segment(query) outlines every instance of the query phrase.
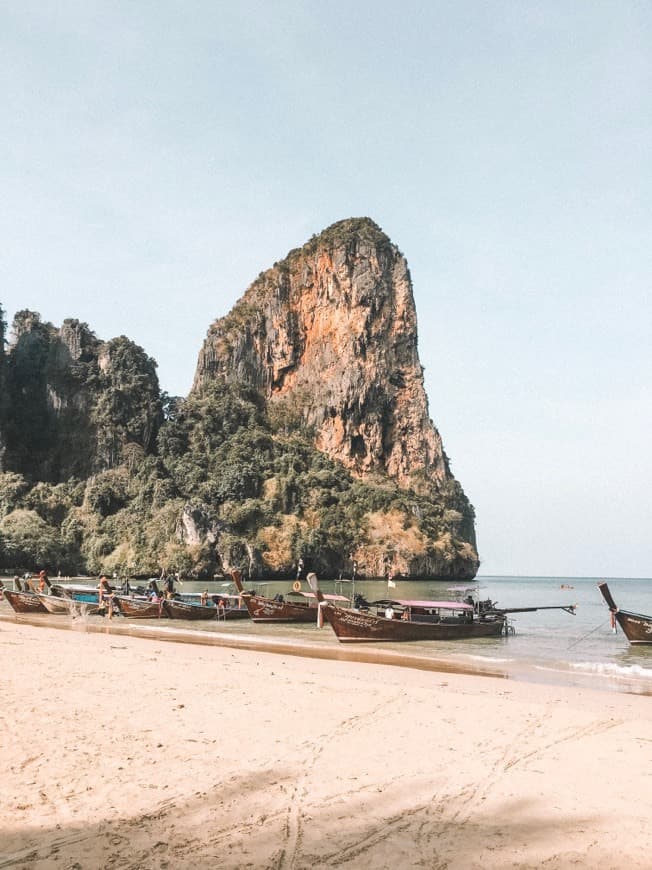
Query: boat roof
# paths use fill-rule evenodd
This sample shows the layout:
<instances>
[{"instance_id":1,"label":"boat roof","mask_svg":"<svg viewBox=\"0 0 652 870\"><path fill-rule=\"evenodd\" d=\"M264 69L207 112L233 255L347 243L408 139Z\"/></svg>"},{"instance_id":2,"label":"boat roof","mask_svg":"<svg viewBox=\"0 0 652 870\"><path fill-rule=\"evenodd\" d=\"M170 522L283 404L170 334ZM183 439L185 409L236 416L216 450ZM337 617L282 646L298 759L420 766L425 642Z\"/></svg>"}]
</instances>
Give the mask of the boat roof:
<instances>
[{"instance_id":1,"label":"boat roof","mask_svg":"<svg viewBox=\"0 0 652 870\"><path fill-rule=\"evenodd\" d=\"M233 594L222 592L209 591L206 593L210 601L213 598L217 598L238 600L241 596L238 594ZM184 598L201 598L204 593L198 592L180 592L179 594Z\"/></svg>"},{"instance_id":2,"label":"boat roof","mask_svg":"<svg viewBox=\"0 0 652 870\"><path fill-rule=\"evenodd\" d=\"M338 601L349 602L349 598L345 596L336 594L327 594L323 593L323 599L331 601ZM300 592L293 592L288 594L296 594L305 597L314 599L315 597L314 593L310 592L298 591Z\"/></svg>"},{"instance_id":3,"label":"boat roof","mask_svg":"<svg viewBox=\"0 0 652 870\"><path fill-rule=\"evenodd\" d=\"M65 583L54 583L53 586L68 590L82 592L96 592L99 587L99 584L95 585L73 584Z\"/></svg>"},{"instance_id":4,"label":"boat roof","mask_svg":"<svg viewBox=\"0 0 652 870\"><path fill-rule=\"evenodd\" d=\"M396 599L375 602L375 604L398 605L404 607L434 608L443 609L468 610L473 611L473 606L465 603L451 601L449 600L443 601Z\"/></svg>"}]
</instances>

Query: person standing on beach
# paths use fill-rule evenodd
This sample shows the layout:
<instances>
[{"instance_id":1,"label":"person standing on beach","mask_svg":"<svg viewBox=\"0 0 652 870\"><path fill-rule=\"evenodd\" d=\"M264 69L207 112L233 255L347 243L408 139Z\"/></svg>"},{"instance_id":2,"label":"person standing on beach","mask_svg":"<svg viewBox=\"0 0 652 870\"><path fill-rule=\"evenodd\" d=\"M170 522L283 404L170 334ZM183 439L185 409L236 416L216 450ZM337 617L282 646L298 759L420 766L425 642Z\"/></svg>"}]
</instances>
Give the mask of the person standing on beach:
<instances>
[{"instance_id":1,"label":"person standing on beach","mask_svg":"<svg viewBox=\"0 0 652 870\"><path fill-rule=\"evenodd\" d=\"M102 603L104 597L108 597L113 593L113 589L105 575L101 575L98 587L98 594L99 602Z\"/></svg>"},{"instance_id":2,"label":"person standing on beach","mask_svg":"<svg viewBox=\"0 0 652 870\"><path fill-rule=\"evenodd\" d=\"M98 587L98 600L101 614L106 606L106 610L107 616L111 619L113 615L113 598L114 590L105 575L102 575Z\"/></svg>"},{"instance_id":3,"label":"person standing on beach","mask_svg":"<svg viewBox=\"0 0 652 870\"><path fill-rule=\"evenodd\" d=\"M101 575L98 587L98 601L101 610L105 607L105 599L109 610L109 616L112 616L113 594L114 590L105 575Z\"/></svg>"}]
</instances>

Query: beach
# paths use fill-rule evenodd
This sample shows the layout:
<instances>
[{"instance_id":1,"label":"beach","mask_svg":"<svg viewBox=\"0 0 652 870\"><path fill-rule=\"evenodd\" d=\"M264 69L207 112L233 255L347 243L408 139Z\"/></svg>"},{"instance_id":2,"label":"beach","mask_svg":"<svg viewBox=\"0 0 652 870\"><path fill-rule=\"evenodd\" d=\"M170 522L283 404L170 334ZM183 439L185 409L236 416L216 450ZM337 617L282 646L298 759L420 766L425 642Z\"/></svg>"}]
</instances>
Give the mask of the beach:
<instances>
[{"instance_id":1,"label":"beach","mask_svg":"<svg viewBox=\"0 0 652 870\"><path fill-rule=\"evenodd\" d=\"M167 642L106 631L62 630L6 618L0 622L2 760L0 794L0 868L294 868L324 867L379 868L615 868L652 866L652 764L652 703L648 696L542 684L470 674L431 671L242 649Z\"/></svg>"}]
</instances>

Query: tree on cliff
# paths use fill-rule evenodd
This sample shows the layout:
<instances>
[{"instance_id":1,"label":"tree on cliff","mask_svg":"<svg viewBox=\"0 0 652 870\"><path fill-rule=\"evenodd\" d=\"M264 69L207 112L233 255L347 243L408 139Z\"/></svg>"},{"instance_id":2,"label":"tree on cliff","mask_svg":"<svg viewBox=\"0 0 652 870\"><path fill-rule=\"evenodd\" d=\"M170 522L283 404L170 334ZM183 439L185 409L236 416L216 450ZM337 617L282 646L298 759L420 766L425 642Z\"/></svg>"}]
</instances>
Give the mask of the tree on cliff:
<instances>
[{"instance_id":1,"label":"tree on cliff","mask_svg":"<svg viewBox=\"0 0 652 870\"><path fill-rule=\"evenodd\" d=\"M0 472L2 472L4 465L5 441L5 430L7 410L7 397L5 379L5 344L6 322L4 318L4 310L0 304Z\"/></svg>"},{"instance_id":2,"label":"tree on cliff","mask_svg":"<svg viewBox=\"0 0 652 870\"><path fill-rule=\"evenodd\" d=\"M140 347L123 335L106 343L102 349L99 358L99 370L95 387L96 399L91 415L97 431L97 458L102 466L110 468L122 462L124 448L130 444L140 445L146 454L150 452L163 419L162 402L156 370L156 362Z\"/></svg>"},{"instance_id":3,"label":"tree on cliff","mask_svg":"<svg viewBox=\"0 0 652 870\"><path fill-rule=\"evenodd\" d=\"M6 362L6 376L7 396L11 410L6 427L7 453L7 466L33 479L40 479L47 475L46 466L48 453L53 444L53 413L48 401L47 380L47 367L52 326L41 322L40 314L23 309L14 316L9 356Z\"/></svg>"}]
</instances>

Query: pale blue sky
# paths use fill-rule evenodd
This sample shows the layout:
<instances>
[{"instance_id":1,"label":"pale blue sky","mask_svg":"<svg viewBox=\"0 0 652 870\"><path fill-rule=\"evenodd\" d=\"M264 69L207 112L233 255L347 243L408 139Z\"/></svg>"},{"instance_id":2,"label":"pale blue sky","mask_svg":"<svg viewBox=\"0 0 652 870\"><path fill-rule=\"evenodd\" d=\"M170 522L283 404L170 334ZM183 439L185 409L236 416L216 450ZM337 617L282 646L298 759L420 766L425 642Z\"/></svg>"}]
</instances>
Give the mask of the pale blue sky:
<instances>
[{"instance_id":1,"label":"pale blue sky","mask_svg":"<svg viewBox=\"0 0 652 870\"><path fill-rule=\"evenodd\" d=\"M19 308L33 308L58 326L66 316L86 320L102 339L126 333L158 361L161 384L169 393L187 394L202 340L211 321L227 312L258 273L337 219L366 215L376 220L405 254L412 272L430 409L458 477L475 507L483 573L652 577L652 462L650 455L652 356L651 252L652 6L647 2L463 2L327 2L137 2L0 0L0 157L2 165L0 299L10 318Z\"/></svg>"}]
</instances>

